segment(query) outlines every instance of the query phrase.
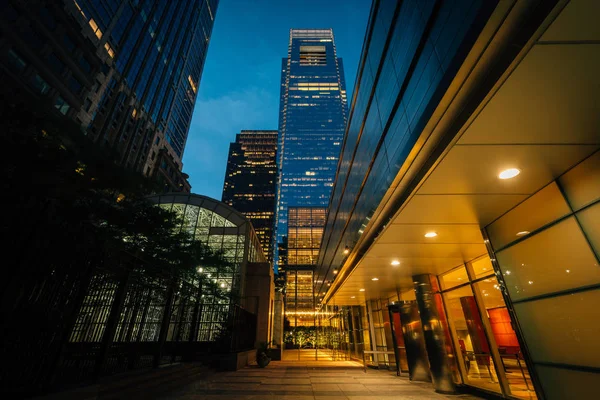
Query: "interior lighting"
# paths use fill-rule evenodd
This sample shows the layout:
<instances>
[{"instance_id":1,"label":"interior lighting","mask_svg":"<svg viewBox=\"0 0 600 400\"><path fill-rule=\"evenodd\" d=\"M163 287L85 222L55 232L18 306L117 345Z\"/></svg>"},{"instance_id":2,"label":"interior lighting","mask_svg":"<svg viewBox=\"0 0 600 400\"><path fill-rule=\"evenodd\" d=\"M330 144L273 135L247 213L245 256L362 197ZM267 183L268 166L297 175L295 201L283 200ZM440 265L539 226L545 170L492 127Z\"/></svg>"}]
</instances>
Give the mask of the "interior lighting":
<instances>
[{"instance_id":1,"label":"interior lighting","mask_svg":"<svg viewBox=\"0 0 600 400\"><path fill-rule=\"evenodd\" d=\"M392 266L396 266L400 265L400 261L398 260L393 260L391 263Z\"/></svg>"},{"instance_id":2,"label":"interior lighting","mask_svg":"<svg viewBox=\"0 0 600 400\"><path fill-rule=\"evenodd\" d=\"M568 273L570 273L570 270L568 269L565 271Z\"/></svg>"},{"instance_id":3,"label":"interior lighting","mask_svg":"<svg viewBox=\"0 0 600 400\"><path fill-rule=\"evenodd\" d=\"M512 274L511 273L511 271L507 270L505 274L508 275Z\"/></svg>"},{"instance_id":4,"label":"interior lighting","mask_svg":"<svg viewBox=\"0 0 600 400\"><path fill-rule=\"evenodd\" d=\"M353 299L357 296L351 296L351 299Z\"/></svg>"},{"instance_id":5,"label":"interior lighting","mask_svg":"<svg viewBox=\"0 0 600 400\"><path fill-rule=\"evenodd\" d=\"M499 178L504 180L513 178L520 174L520 170L516 168L510 168L500 172L500 174L498 176Z\"/></svg>"},{"instance_id":6,"label":"interior lighting","mask_svg":"<svg viewBox=\"0 0 600 400\"><path fill-rule=\"evenodd\" d=\"M372 281L376 281L380 280L376 277L372 278Z\"/></svg>"},{"instance_id":7,"label":"interior lighting","mask_svg":"<svg viewBox=\"0 0 600 400\"><path fill-rule=\"evenodd\" d=\"M432 231L433 232L427 232L424 236L427 238L432 238L437 236L437 233Z\"/></svg>"},{"instance_id":8,"label":"interior lighting","mask_svg":"<svg viewBox=\"0 0 600 400\"><path fill-rule=\"evenodd\" d=\"M358 290L361 292L364 292L365 290L366 289L362 288Z\"/></svg>"},{"instance_id":9,"label":"interior lighting","mask_svg":"<svg viewBox=\"0 0 600 400\"><path fill-rule=\"evenodd\" d=\"M225 286L225 283L221 283L220 286L222 288L226 287Z\"/></svg>"},{"instance_id":10,"label":"interior lighting","mask_svg":"<svg viewBox=\"0 0 600 400\"><path fill-rule=\"evenodd\" d=\"M531 284L529 285L533 284L533 281L528 281L528 284Z\"/></svg>"},{"instance_id":11,"label":"interior lighting","mask_svg":"<svg viewBox=\"0 0 600 400\"><path fill-rule=\"evenodd\" d=\"M349 254L350 250L348 246L346 246L343 252L345 255Z\"/></svg>"},{"instance_id":12,"label":"interior lighting","mask_svg":"<svg viewBox=\"0 0 600 400\"><path fill-rule=\"evenodd\" d=\"M334 275L338 274L338 270L336 269L334 269L333 273Z\"/></svg>"},{"instance_id":13,"label":"interior lighting","mask_svg":"<svg viewBox=\"0 0 600 400\"><path fill-rule=\"evenodd\" d=\"M203 271L203 268L202 267L198 267L197 271L200 273L204 272Z\"/></svg>"},{"instance_id":14,"label":"interior lighting","mask_svg":"<svg viewBox=\"0 0 600 400\"><path fill-rule=\"evenodd\" d=\"M531 232L527 231L521 231L516 234L518 236L522 236L527 235Z\"/></svg>"}]
</instances>

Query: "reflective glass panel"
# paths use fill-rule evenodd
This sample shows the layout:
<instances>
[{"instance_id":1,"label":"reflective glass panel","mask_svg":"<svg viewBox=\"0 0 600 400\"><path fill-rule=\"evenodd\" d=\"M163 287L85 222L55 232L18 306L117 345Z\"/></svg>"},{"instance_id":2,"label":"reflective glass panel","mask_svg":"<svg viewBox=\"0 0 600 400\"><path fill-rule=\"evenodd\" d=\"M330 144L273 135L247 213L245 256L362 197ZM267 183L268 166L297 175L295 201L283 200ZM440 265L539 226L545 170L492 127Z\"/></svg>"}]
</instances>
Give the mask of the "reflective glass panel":
<instances>
[{"instance_id":1,"label":"reflective glass panel","mask_svg":"<svg viewBox=\"0 0 600 400\"><path fill-rule=\"evenodd\" d=\"M451 328L454 332L457 353L459 364L462 360L463 367L461 369L465 383L470 385L500 393L500 386L491 353L490 346L485 333L483 323L470 285L444 293L444 298Z\"/></svg>"},{"instance_id":2,"label":"reflective glass panel","mask_svg":"<svg viewBox=\"0 0 600 400\"><path fill-rule=\"evenodd\" d=\"M536 397L530 375L527 367L515 332L512 327L510 316L500 289L497 279L493 275L473 285L480 294L485 312L485 316L488 320L493 340L491 344L497 346L498 351L502 366L501 373L504 373L509 386L510 394L517 397L527 399Z\"/></svg>"}]
</instances>

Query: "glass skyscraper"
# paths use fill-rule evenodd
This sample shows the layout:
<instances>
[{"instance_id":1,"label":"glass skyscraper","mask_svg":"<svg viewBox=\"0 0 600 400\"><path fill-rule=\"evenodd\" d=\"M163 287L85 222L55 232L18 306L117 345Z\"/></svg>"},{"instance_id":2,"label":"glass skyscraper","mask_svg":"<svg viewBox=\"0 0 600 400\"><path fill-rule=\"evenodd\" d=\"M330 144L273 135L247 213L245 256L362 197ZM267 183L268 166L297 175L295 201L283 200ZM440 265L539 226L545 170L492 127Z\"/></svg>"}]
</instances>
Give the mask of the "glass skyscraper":
<instances>
[{"instance_id":1,"label":"glass skyscraper","mask_svg":"<svg viewBox=\"0 0 600 400\"><path fill-rule=\"evenodd\" d=\"M71 0L60 2L39 0L33 9L22 2L11 0L0 6L0 33L9 32L7 45L0 48L0 64L6 64L6 73L0 69L4 81L18 82L43 100L51 102L58 112L76 121L94 142L112 149L122 165L162 181L168 190L190 190L181 172L183 152L219 0Z\"/></svg>"},{"instance_id":2,"label":"glass skyscraper","mask_svg":"<svg viewBox=\"0 0 600 400\"><path fill-rule=\"evenodd\" d=\"M342 59L337 57L333 33L331 29L314 30L292 29L290 32L288 56L282 60L280 103L278 156L279 182L278 186L274 247L277 252L277 244L282 242L287 233L287 217L288 207L315 206L327 207L335 176L347 119L347 101ZM275 260L275 269L277 270L279 262L277 254Z\"/></svg>"}]
</instances>

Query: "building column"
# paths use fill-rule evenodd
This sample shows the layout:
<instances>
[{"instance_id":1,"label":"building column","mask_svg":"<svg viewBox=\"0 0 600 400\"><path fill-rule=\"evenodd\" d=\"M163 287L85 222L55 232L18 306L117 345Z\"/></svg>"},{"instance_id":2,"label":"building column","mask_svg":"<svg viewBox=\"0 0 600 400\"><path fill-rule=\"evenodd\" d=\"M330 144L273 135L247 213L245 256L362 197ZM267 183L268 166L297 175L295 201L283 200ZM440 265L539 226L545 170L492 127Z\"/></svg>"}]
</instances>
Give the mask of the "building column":
<instances>
[{"instance_id":1,"label":"building column","mask_svg":"<svg viewBox=\"0 0 600 400\"><path fill-rule=\"evenodd\" d=\"M453 372L457 370L448 323L437 279L434 275L427 274L413 276L416 299L423 328L424 336L433 384L435 391L441 393L455 393L456 389L453 379Z\"/></svg>"},{"instance_id":2,"label":"building column","mask_svg":"<svg viewBox=\"0 0 600 400\"><path fill-rule=\"evenodd\" d=\"M397 334L402 336L406 354L409 373L409 379L412 381L418 381L431 382L431 375L426 347L425 343L423 330L416 301L401 301L397 306L400 317L400 322L402 329Z\"/></svg>"}]
</instances>

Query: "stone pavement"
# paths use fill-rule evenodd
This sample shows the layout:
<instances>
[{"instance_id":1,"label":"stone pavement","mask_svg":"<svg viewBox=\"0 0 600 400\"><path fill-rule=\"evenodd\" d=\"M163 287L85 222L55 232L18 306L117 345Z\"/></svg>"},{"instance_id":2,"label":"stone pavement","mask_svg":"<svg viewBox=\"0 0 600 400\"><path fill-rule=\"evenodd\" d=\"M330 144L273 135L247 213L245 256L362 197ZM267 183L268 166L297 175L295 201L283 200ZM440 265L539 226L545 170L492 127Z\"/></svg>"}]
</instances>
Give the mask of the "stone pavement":
<instances>
[{"instance_id":1,"label":"stone pavement","mask_svg":"<svg viewBox=\"0 0 600 400\"><path fill-rule=\"evenodd\" d=\"M251 366L235 372L223 372L213 374L191 384L172 391L167 395L156 397L160 399L201 400L273 400L277 399L288 400L390 400L394 399L411 400L438 399L473 400L480 399L470 395L456 395L452 396L436 394L429 383L409 382L407 377L397 377L394 372L368 369L366 374L360 364L355 362L309 361L272 361L265 369Z\"/></svg>"}]
</instances>

